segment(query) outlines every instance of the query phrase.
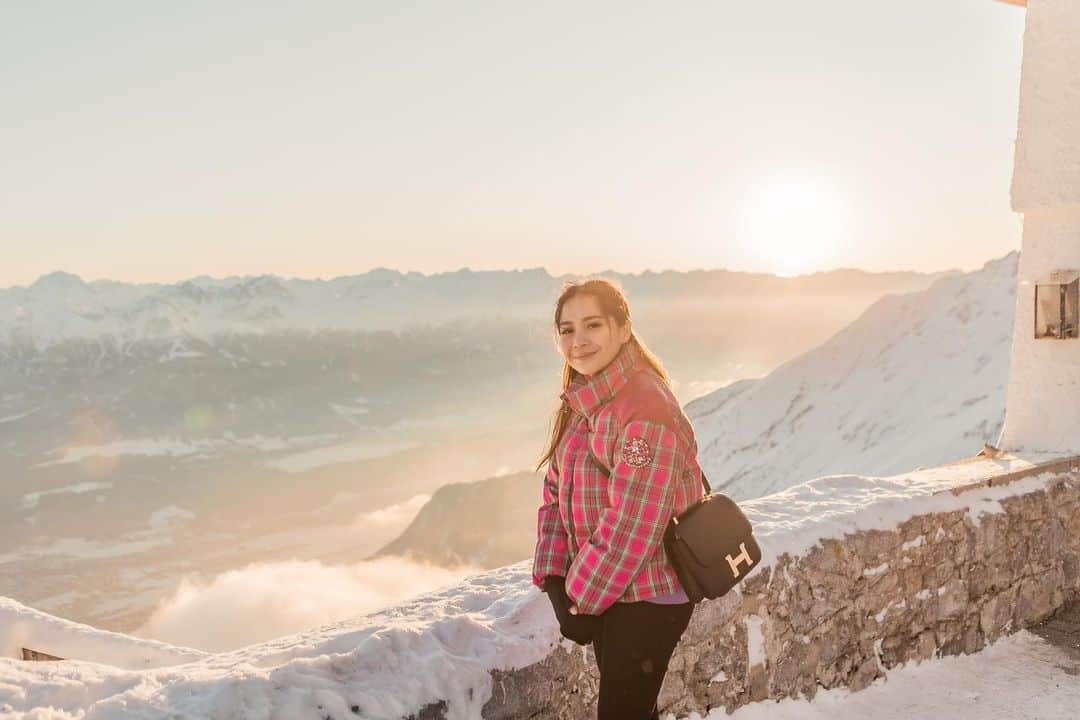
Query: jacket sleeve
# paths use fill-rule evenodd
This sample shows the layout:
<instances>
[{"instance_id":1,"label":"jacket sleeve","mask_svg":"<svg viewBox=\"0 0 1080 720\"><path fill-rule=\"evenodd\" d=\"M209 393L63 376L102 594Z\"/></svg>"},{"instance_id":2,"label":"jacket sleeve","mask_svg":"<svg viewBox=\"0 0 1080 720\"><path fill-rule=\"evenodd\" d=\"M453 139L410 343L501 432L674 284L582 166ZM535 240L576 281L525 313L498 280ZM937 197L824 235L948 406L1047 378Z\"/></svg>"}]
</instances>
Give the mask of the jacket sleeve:
<instances>
[{"instance_id":1,"label":"jacket sleeve","mask_svg":"<svg viewBox=\"0 0 1080 720\"><path fill-rule=\"evenodd\" d=\"M599 615L621 597L647 561L658 549L674 507L675 481L681 471L686 450L675 432L664 424L649 420L634 420L627 424L620 434L608 485L608 505L601 513L598 525L571 563L566 579L566 592L582 614Z\"/></svg>"},{"instance_id":2,"label":"jacket sleeve","mask_svg":"<svg viewBox=\"0 0 1080 720\"><path fill-rule=\"evenodd\" d=\"M543 579L550 574L565 577L569 560L568 547L568 537L562 523L558 502L558 487L559 475L553 456L548 465L543 484L542 503L538 510L537 529L537 540L534 553L532 577L533 584L542 589Z\"/></svg>"}]
</instances>

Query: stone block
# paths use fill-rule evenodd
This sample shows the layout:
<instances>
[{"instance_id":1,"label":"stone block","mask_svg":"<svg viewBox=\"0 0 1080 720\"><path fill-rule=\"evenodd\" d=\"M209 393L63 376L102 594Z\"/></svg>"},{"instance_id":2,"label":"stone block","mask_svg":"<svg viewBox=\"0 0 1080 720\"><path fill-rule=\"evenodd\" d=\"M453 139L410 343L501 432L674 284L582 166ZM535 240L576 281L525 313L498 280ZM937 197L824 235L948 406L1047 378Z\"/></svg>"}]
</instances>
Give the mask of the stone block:
<instances>
[{"instance_id":1,"label":"stone block","mask_svg":"<svg viewBox=\"0 0 1080 720\"><path fill-rule=\"evenodd\" d=\"M967 624L965 630L963 652L969 654L977 652L985 647L985 640L979 625L979 619L977 614L972 613L970 621Z\"/></svg>"},{"instance_id":2,"label":"stone block","mask_svg":"<svg viewBox=\"0 0 1080 720\"><path fill-rule=\"evenodd\" d=\"M1074 552L1068 552L1063 554L1062 560L1063 582L1063 586L1068 589L1075 590L1080 589L1080 553Z\"/></svg>"},{"instance_id":3,"label":"stone block","mask_svg":"<svg viewBox=\"0 0 1080 720\"><path fill-rule=\"evenodd\" d=\"M755 665L750 668L747 679L747 686L749 690L749 697L750 701L759 701L768 698L769 680L766 668L762 665Z\"/></svg>"},{"instance_id":4,"label":"stone block","mask_svg":"<svg viewBox=\"0 0 1080 720\"><path fill-rule=\"evenodd\" d=\"M879 671L876 657L869 657L860 664L853 674L849 683L849 688L854 692L868 687L879 676Z\"/></svg>"},{"instance_id":5,"label":"stone block","mask_svg":"<svg viewBox=\"0 0 1080 720\"><path fill-rule=\"evenodd\" d=\"M979 626L986 640L992 642L1005 632L1011 624L1015 613L1016 597L1019 589L1018 585L1006 589L985 599L982 604L979 614Z\"/></svg>"},{"instance_id":6,"label":"stone block","mask_svg":"<svg viewBox=\"0 0 1080 720\"><path fill-rule=\"evenodd\" d=\"M899 557L899 549L901 542L901 536L895 531L869 530L858 534L852 541L852 548L865 565L872 567Z\"/></svg>"},{"instance_id":7,"label":"stone block","mask_svg":"<svg viewBox=\"0 0 1080 720\"><path fill-rule=\"evenodd\" d=\"M963 581L955 578L945 583L938 591L938 601L937 608L938 618L952 618L964 614L968 606L968 591Z\"/></svg>"},{"instance_id":8,"label":"stone block","mask_svg":"<svg viewBox=\"0 0 1080 720\"><path fill-rule=\"evenodd\" d=\"M1015 621L1020 626L1028 626L1048 617L1056 608L1053 604L1054 590L1060 587L1062 574L1060 568L1039 575L1025 578L1021 581L1016 603Z\"/></svg>"},{"instance_id":9,"label":"stone block","mask_svg":"<svg viewBox=\"0 0 1080 720\"><path fill-rule=\"evenodd\" d=\"M969 599L976 601L987 593L990 586L989 573L985 565L980 562L974 562L962 568L961 574L961 578L965 583L968 589Z\"/></svg>"}]
</instances>

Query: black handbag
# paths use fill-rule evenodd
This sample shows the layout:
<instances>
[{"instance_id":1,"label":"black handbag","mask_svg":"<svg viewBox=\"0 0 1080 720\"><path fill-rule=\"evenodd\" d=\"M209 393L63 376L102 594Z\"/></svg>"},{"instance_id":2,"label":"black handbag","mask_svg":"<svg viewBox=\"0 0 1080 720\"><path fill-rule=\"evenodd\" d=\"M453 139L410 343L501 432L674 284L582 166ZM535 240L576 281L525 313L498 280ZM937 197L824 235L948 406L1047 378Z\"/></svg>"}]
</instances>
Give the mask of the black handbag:
<instances>
[{"instance_id":1,"label":"black handbag","mask_svg":"<svg viewBox=\"0 0 1080 720\"><path fill-rule=\"evenodd\" d=\"M743 579L761 560L760 548L752 533L751 524L736 503L725 495L714 494L703 472L702 483L706 494L683 512L669 520L663 539L665 551L688 598L693 603L722 596ZM610 477L610 470L593 455L594 461L605 476Z\"/></svg>"},{"instance_id":2,"label":"black handbag","mask_svg":"<svg viewBox=\"0 0 1080 720\"><path fill-rule=\"evenodd\" d=\"M693 603L722 596L743 579L761 560L761 550L752 533L751 524L736 503L722 494L714 494L702 473L705 495L679 515L671 518L665 530L663 543L668 557L687 596Z\"/></svg>"}]
</instances>

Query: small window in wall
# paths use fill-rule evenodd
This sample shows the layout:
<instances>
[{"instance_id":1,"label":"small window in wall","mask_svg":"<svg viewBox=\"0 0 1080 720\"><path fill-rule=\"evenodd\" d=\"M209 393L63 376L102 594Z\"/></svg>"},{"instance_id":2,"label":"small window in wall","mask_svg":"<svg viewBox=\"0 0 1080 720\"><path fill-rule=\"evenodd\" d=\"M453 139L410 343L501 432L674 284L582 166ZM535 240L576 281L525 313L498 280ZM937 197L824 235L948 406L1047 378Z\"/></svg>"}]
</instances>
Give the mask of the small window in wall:
<instances>
[{"instance_id":1,"label":"small window in wall","mask_svg":"<svg viewBox=\"0 0 1080 720\"><path fill-rule=\"evenodd\" d=\"M1065 339L1078 337L1078 321L1080 321L1080 273L1073 271L1060 271L1055 273L1045 282L1036 283L1035 292L1035 339Z\"/></svg>"}]
</instances>

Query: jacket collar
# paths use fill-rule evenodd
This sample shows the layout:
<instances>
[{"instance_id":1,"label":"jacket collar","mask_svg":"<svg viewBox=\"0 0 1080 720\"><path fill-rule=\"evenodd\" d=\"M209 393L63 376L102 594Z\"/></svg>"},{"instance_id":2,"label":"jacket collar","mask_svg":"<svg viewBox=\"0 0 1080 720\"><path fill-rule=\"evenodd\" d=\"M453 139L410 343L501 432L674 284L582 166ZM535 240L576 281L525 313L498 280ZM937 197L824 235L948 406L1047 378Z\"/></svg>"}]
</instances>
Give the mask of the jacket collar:
<instances>
[{"instance_id":1,"label":"jacket collar","mask_svg":"<svg viewBox=\"0 0 1080 720\"><path fill-rule=\"evenodd\" d=\"M612 361L599 372L587 377L578 375L572 379L569 387L560 395L574 412L587 417L591 416L600 406L612 398L642 364L641 353L632 342L627 342Z\"/></svg>"}]
</instances>

